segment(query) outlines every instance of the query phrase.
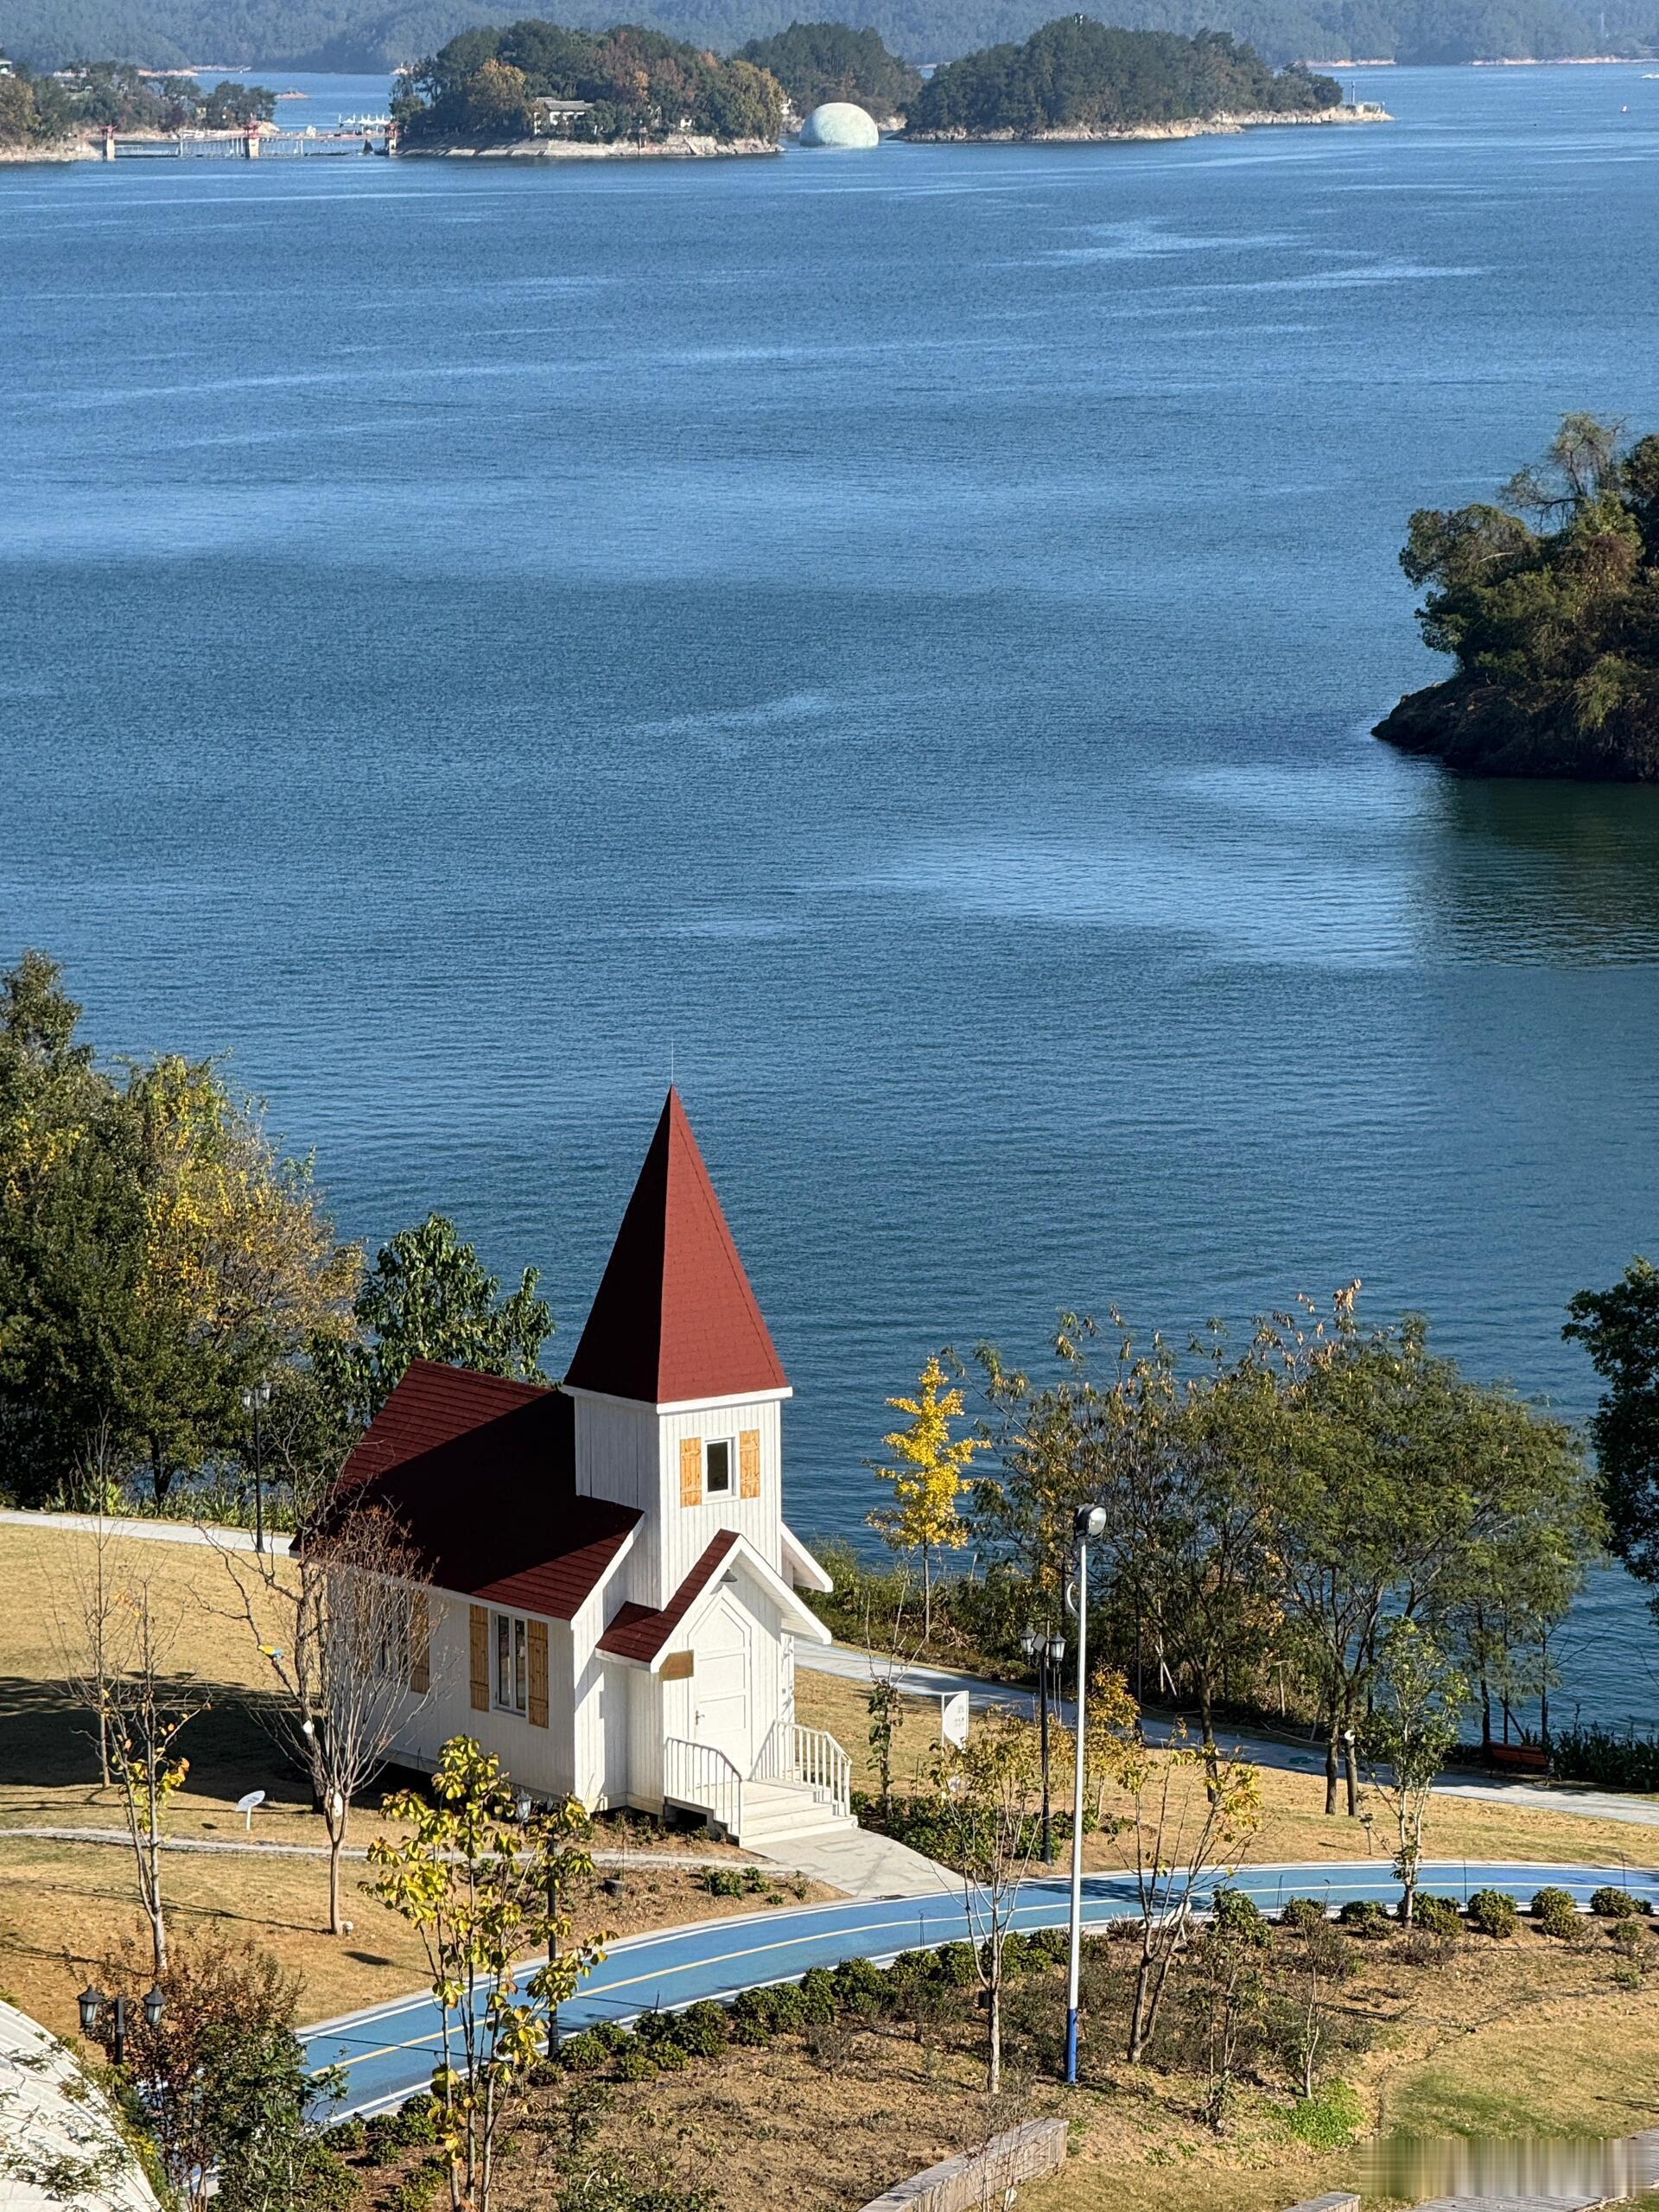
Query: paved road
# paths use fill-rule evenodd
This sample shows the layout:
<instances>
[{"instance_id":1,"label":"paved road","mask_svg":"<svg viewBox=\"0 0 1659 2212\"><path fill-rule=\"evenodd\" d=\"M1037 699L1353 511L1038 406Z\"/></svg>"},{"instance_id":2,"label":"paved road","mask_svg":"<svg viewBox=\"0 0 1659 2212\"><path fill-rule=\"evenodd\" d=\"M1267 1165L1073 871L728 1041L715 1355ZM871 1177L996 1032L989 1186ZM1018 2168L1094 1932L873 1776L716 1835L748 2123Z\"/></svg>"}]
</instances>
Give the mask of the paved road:
<instances>
[{"instance_id":1,"label":"paved road","mask_svg":"<svg viewBox=\"0 0 1659 2212\"><path fill-rule=\"evenodd\" d=\"M1449 1775L1435 1786L1437 1795L1491 1802L1515 1808L1613 1821L1634 1826L1659 1827L1659 1802L1618 1794L1517 1781L1483 1780ZM967 1689L974 1711L1001 1704L1033 1713L1037 1697L1031 1689L947 1669L915 1664L904 1669L898 1678L900 1689L917 1697L946 1696ZM1228 1732L1224 1739L1255 1764L1323 1777L1325 1770L1324 1749L1261 1736ZM871 1653L851 1645L803 1646L797 1646L796 1665L863 1684L868 1684L875 1662ZM1155 1744L1166 1742L1173 1725L1147 1717L1143 1725L1147 1741ZM1055 1708L1069 1726L1073 1708L1068 1699Z\"/></svg>"},{"instance_id":2,"label":"paved road","mask_svg":"<svg viewBox=\"0 0 1659 2212\"><path fill-rule=\"evenodd\" d=\"M884 1961L907 1948L963 1940L969 1931L961 1895L949 1897L817 1906L715 1921L632 1937L618 1944L560 2016L567 2032L607 2019L625 2021L653 2006L677 2008L703 1999L726 1999L745 1988L798 1978L813 1966L833 1966L853 1955ZM437 2061L438 2018L431 1997L421 1993L302 2031L309 2066L341 2065L349 2083L340 2113L385 2109L425 2086ZM1659 1870L1457 1861L1426 1865L1424 1888L1461 1899L1475 1888L1492 1885L1525 1900L1546 1883L1567 1887L1582 1904L1604 1882L1627 1887L1659 1905ZM1335 1907L1353 1897L1395 1902L1399 1887L1377 1861L1246 1867L1236 1885L1270 1910L1294 1895L1319 1896ZM1084 1881L1084 1924L1094 1928L1135 1911L1133 1883L1122 1875L1095 1875ZM1014 1924L1026 1929L1065 1924L1069 1910L1064 1878L1022 1885Z\"/></svg>"}]
</instances>

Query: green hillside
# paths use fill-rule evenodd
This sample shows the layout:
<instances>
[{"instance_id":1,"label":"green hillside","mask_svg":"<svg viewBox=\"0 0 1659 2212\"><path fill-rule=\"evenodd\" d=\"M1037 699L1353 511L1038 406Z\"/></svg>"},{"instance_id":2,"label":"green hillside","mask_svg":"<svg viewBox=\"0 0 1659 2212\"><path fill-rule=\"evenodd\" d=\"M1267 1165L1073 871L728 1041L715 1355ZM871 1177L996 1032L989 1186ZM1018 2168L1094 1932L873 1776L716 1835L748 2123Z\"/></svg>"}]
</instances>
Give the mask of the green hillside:
<instances>
[{"instance_id":1,"label":"green hillside","mask_svg":"<svg viewBox=\"0 0 1659 2212\"><path fill-rule=\"evenodd\" d=\"M118 56L155 67L212 63L249 67L380 71L435 52L457 32L488 20L486 0L10 0L0 11L0 47L38 66ZM1269 63L1382 57L1418 62L1659 51L1659 0L1611 0L1606 9L1568 0L1114 0L1110 17L1120 27L1192 34L1209 28L1247 41ZM860 0L856 15L906 61L930 65L997 43L1025 41L1052 15L1052 0ZM725 51L786 31L798 10L785 0L644 0L632 16L639 25ZM560 17L575 27L601 29L616 12L610 0L569 0Z\"/></svg>"}]
</instances>

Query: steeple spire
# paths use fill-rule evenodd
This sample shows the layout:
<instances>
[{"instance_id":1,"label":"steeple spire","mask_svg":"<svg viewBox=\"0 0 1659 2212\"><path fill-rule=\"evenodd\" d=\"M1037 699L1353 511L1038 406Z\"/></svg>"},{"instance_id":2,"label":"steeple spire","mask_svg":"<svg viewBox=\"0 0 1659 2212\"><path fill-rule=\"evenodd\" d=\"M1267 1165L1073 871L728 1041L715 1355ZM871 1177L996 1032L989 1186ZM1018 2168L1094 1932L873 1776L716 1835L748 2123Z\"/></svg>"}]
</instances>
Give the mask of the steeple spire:
<instances>
[{"instance_id":1,"label":"steeple spire","mask_svg":"<svg viewBox=\"0 0 1659 2212\"><path fill-rule=\"evenodd\" d=\"M573 1388L657 1404L787 1391L788 1381L753 1294L677 1090L671 1088L566 1379Z\"/></svg>"}]
</instances>

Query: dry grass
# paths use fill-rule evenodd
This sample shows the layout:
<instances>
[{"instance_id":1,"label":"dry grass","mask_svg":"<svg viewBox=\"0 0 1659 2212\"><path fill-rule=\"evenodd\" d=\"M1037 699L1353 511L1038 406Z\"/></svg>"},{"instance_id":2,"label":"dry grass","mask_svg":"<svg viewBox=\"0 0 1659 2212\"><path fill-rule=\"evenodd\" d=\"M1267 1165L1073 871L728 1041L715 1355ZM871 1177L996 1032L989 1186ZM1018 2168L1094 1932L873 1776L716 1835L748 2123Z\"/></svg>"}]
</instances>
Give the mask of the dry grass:
<instances>
[{"instance_id":1,"label":"dry grass","mask_svg":"<svg viewBox=\"0 0 1659 2212\"><path fill-rule=\"evenodd\" d=\"M1427 1838L1427 1854L1434 1859L1509 1859L1659 1866L1659 1828L1486 1802L1442 1797L1433 1805ZM1325 1816L1322 1778L1264 1767L1261 1779L1265 1816L1244 1856L1261 1864L1375 1859L1384 1866L1390 1861L1386 1808L1368 1792L1376 1821L1369 1832L1362 1820ZM877 1780L868 1744L868 1720L863 1693L851 1681L803 1668L798 1669L797 1712L803 1723L831 1730L853 1758L855 1787L873 1790ZM937 1702L906 1700L894 1761L895 1788L905 1789L924 1772L938 1728ZM1093 1870L1123 1865L1122 1847L1104 1835L1090 1834L1085 1842L1085 1863ZM1108 1799L1108 1811L1122 1816L1131 1809L1126 1801ZM1069 1802L1069 1777L1058 1783L1059 1802ZM1185 1794L1194 1801L1200 1784L1193 1777Z\"/></svg>"},{"instance_id":2,"label":"dry grass","mask_svg":"<svg viewBox=\"0 0 1659 2212\"><path fill-rule=\"evenodd\" d=\"M1080 2090L1070 2094L1052 2078L1065 1986L1058 1973L1017 1986L1009 2089L995 2107L983 2094L982 2031L969 2015L925 2033L897 2020L810 2031L641 2083L605 2088L595 2145L639 2176L714 2188L720 2212L775 2212L785 2176L790 2212L849 2212L899 2180L1024 2118L1056 2111L1072 2121L1072 2155L1065 2173L1020 2195L1029 2212L1266 2212L1364 2178L1355 2151L1315 2153L1288 2132L1292 2096L1274 2072L1245 2088L1227 2135L1218 2137L1200 2117L1203 2085L1192 2075L1128 2066L1121 2058L1126 1971L1109 1967L1090 1977L1094 2005ZM1596 1930L1578 1948L1527 1933L1507 1943L1471 1937L1427 1963L1414 1962L1398 1941L1361 1947L1362 1967L1344 1999L1375 2040L1343 2063L1374 2120L1432 2131L1619 2135L1654 2124L1657 2102L1649 2056L1659 2026L1659 1941L1649 1938L1650 1965L1639 1989L1616 1986L1617 1955ZM569 2159L570 2090L539 2097L502 2200L510 2212L536 2212L553 2200Z\"/></svg>"},{"instance_id":3,"label":"dry grass","mask_svg":"<svg viewBox=\"0 0 1659 2212\"><path fill-rule=\"evenodd\" d=\"M0 1522L0 1990L48 2026L69 2028L87 1965L143 1929L130 1857L113 1845L51 1841L6 1834L30 1826L124 1830L117 1794L100 1790L91 1723L65 1678L75 1610L69 1571L91 1557L91 1541L70 1532ZM190 1778L168 1810L168 1834L226 1841L245 1840L235 1800L257 1788L268 1794L255 1819L254 1840L319 1847L326 1841L303 1779L288 1763L270 1727L264 1669L226 1566L209 1548L135 1539L124 1548L128 1565L147 1579L157 1612L178 1623L173 1655L181 1681L209 1703L180 1739L191 1761ZM173 1923L180 1930L208 1926L259 1942L303 1978L305 2017L318 2018L404 1993L426 1980L418 1947L368 1890L363 1861L348 1861L343 1879L353 1935L339 1940L326 1934L327 1873L323 1858L170 1853L164 1864ZM581 1910L583 1924L620 1934L753 1909L766 1897L713 1898L689 1868L630 1868L623 1897L591 1899ZM600 1836L601 1847L675 1848L670 1839L619 1832ZM355 1816L353 1840L360 1845L385 1827L372 1797Z\"/></svg>"}]
</instances>

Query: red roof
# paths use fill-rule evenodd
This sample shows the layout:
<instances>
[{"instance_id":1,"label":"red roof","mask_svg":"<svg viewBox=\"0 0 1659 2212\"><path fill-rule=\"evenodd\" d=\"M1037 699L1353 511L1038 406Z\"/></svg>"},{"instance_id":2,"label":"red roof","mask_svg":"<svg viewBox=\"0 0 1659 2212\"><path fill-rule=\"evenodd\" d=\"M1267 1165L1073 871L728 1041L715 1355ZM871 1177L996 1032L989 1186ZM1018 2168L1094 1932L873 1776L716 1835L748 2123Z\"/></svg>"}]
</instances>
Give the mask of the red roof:
<instances>
[{"instance_id":1,"label":"red roof","mask_svg":"<svg viewBox=\"0 0 1659 2212\"><path fill-rule=\"evenodd\" d=\"M786 1389L788 1381L760 1310L677 1091L671 1089L569 1372L569 1384L607 1395L658 1404Z\"/></svg>"},{"instance_id":2,"label":"red roof","mask_svg":"<svg viewBox=\"0 0 1659 2212\"><path fill-rule=\"evenodd\" d=\"M695 1602L710 1585L723 1561L739 1541L738 1533L727 1529L715 1535L664 1608L654 1609L631 1603L622 1605L599 1639L598 1649L606 1654L650 1663L663 1649Z\"/></svg>"},{"instance_id":3,"label":"red roof","mask_svg":"<svg viewBox=\"0 0 1659 2212\"><path fill-rule=\"evenodd\" d=\"M435 1586L568 1620L591 1592L642 1516L636 1510L577 1494L574 1481L573 1402L560 1391L423 1361L413 1362L346 1462L341 1478L357 1502L384 1503L422 1555Z\"/></svg>"}]
</instances>

